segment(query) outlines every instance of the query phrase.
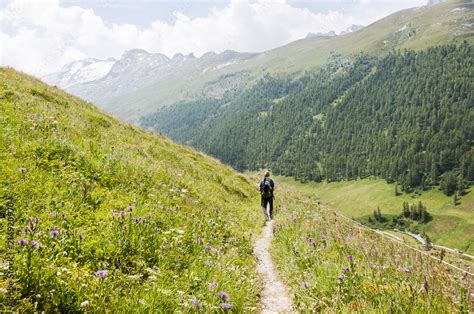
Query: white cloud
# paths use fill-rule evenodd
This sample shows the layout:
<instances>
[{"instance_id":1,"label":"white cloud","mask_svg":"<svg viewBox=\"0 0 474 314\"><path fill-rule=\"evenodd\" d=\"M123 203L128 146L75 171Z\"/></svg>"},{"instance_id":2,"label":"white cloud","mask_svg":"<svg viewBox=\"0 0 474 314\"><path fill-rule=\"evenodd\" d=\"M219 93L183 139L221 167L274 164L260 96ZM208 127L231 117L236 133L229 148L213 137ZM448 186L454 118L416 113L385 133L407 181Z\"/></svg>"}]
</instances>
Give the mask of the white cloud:
<instances>
[{"instance_id":1,"label":"white cloud","mask_svg":"<svg viewBox=\"0 0 474 314\"><path fill-rule=\"evenodd\" d=\"M168 23L157 20L144 30L130 24L108 24L92 10L78 7L61 7L58 0L12 0L0 13L0 63L36 75L42 75L58 70L65 64L78 59L89 57L104 58L112 56L117 58L127 49L140 48L153 52L161 52L170 56L177 52L201 54L211 50L218 52L228 49L251 52L268 50L303 37L309 32L326 32L332 30L340 32L352 24L367 24L388 13L375 10L370 11L358 18L347 13L332 11L320 15L305 9L292 7L283 0L276 1L262 0L233 0L224 8L211 10L207 16L193 19L179 12L175 12L176 21ZM360 0L363 4L368 5L369 0Z\"/></svg>"}]
</instances>

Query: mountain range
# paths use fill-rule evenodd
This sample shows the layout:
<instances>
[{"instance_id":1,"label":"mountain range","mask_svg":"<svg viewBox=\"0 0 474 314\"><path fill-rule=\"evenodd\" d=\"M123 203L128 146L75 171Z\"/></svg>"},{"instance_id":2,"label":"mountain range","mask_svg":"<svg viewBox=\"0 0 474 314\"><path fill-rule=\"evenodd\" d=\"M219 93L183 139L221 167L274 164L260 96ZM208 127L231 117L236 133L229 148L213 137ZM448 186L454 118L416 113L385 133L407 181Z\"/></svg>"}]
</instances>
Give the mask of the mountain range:
<instances>
[{"instance_id":1,"label":"mountain range","mask_svg":"<svg viewBox=\"0 0 474 314\"><path fill-rule=\"evenodd\" d=\"M110 60L79 61L67 66L58 73L49 75L43 79L50 84L63 87L72 93L95 103L104 109L132 122L137 122L140 117L154 112L164 106L199 97L220 97L227 91L247 88L266 74L285 73L298 76L307 71L318 69L326 62L332 52L350 56L362 51L376 55L382 55L394 49L419 49L444 43L473 42L473 5L468 1L449 1L440 3L399 11L364 28L354 25L344 34L334 37L332 33L312 35L278 48L260 53L243 53L228 51L219 54L209 52L198 58L193 55L176 54L171 58L159 53L149 53L140 49L135 49L125 52L119 60Z\"/></svg>"}]
</instances>

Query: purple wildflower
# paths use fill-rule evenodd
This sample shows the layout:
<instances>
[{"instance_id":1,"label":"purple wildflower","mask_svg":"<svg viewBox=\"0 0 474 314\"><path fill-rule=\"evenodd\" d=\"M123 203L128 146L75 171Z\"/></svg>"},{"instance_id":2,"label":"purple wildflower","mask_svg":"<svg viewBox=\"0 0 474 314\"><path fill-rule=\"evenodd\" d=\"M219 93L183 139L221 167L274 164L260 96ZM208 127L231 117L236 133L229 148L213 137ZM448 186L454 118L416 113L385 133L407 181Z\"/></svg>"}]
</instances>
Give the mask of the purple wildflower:
<instances>
[{"instance_id":1,"label":"purple wildflower","mask_svg":"<svg viewBox=\"0 0 474 314\"><path fill-rule=\"evenodd\" d=\"M108 270L100 270L96 272L97 277L98 276L101 276L102 277L107 275L108 274Z\"/></svg>"},{"instance_id":2,"label":"purple wildflower","mask_svg":"<svg viewBox=\"0 0 474 314\"><path fill-rule=\"evenodd\" d=\"M345 268L344 272L347 273L348 273L350 269L349 268L348 266L347 268Z\"/></svg>"},{"instance_id":3,"label":"purple wildflower","mask_svg":"<svg viewBox=\"0 0 474 314\"><path fill-rule=\"evenodd\" d=\"M129 205L128 207L127 205L127 210L130 211L131 211L136 208L135 207L134 205Z\"/></svg>"},{"instance_id":4,"label":"purple wildflower","mask_svg":"<svg viewBox=\"0 0 474 314\"><path fill-rule=\"evenodd\" d=\"M219 293L219 297L224 300L228 298L229 298L228 292L227 294L225 291L220 291Z\"/></svg>"},{"instance_id":5,"label":"purple wildflower","mask_svg":"<svg viewBox=\"0 0 474 314\"><path fill-rule=\"evenodd\" d=\"M20 166L19 171L22 173L26 172L26 168L22 167L21 168Z\"/></svg>"},{"instance_id":6,"label":"purple wildflower","mask_svg":"<svg viewBox=\"0 0 474 314\"><path fill-rule=\"evenodd\" d=\"M62 218L65 218L65 214L64 211L61 215Z\"/></svg>"},{"instance_id":7,"label":"purple wildflower","mask_svg":"<svg viewBox=\"0 0 474 314\"><path fill-rule=\"evenodd\" d=\"M224 309L230 309L231 308L231 304L227 303L223 302L225 303L221 303L221 307Z\"/></svg>"},{"instance_id":8,"label":"purple wildflower","mask_svg":"<svg viewBox=\"0 0 474 314\"><path fill-rule=\"evenodd\" d=\"M353 256L352 255L348 255L347 257L350 262L353 262Z\"/></svg>"},{"instance_id":9,"label":"purple wildflower","mask_svg":"<svg viewBox=\"0 0 474 314\"><path fill-rule=\"evenodd\" d=\"M51 230L50 232L51 236L55 237L59 235L59 231L57 230Z\"/></svg>"},{"instance_id":10,"label":"purple wildflower","mask_svg":"<svg viewBox=\"0 0 474 314\"><path fill-rule=\"evenodd\" d=\"M344 275L342 274L338 276L338 280L342 283L344 280Z\"/></svg>"},{"instance_id":11,"label":"purple wildflower","mask_svg":"<svg viewBox=\"0 0 474 314\"><path fill-rule=\"evenodd\" d=\"M310 283L308 282L303 282L299 285L302 287L307 288L310 286Z\"/></svg>"},{"instance_id":12,"label":"purple wildflower","mask_svg":"<svg viewBox=\"0 0 474 314\"><path fill-rule=\"evenodd\" d=\"M29 225L33 227L37 224L33 221L29 221L28 224Z\"/></svg>"},{"instance_id":13,"label":"purple wildflower","mask_svg":"<svg viewBox=\"0 0 474 314\"><path fill-rule=\"evenodd\" d=\"M19 239L18 242L19 245L22 246L26 245L28 242L25 238L21 238L23 239Z\"/></svg>"},{"instance_id":14,"label":"purple wildflower","mask_svg":"<svg viewBox=\"0 0 474 314\"><path fill-rule=\"evenodd\" d=\"M317 242L311 238L310 238L308 242L308 244L312 246L316 246L317 244Z\"/></svg>"},{"instance_id":15,"label":"purple wildflower","mask_svg":"<svg viewBox=\"0 0 474 314\"><path fill-rule=\"evenodd\" d=\"M26 227L25 227L21 230L23 230L25 234L26 234L31 231L30 228Z\"/></svg>"},{"instance_id":16,"label":"purple wildflower","mask_svg":"<svg viewBox=\"0 0 474 314\"><path fill-rule=\"evenodd\" d=\"M218 283L214 282L210 282L212 283L209 283L209 287L212 289L216 289L218 287Z\"/></svg>"},{"instance_id":17,"label":"purple wildflower","mask_svg":"<svg viewBox=\"0 0 474 314\"><path fill-rule=\"evenodd\" d=\"M200 237L199 236L196 240L197 243L203 243L204 242L204 238Z\"/></svg>"},{"instance_id":18,"label":"purple wildflower","mask_svg":"<svg viewBox=\"0 0 474 314\"><path fill-rule=\"evenodd\" d=\"M220 210L220 208L216 207L215 206L214 211L219 212Z\"/></svg>"},{"instance_id":19,"label":"purple wildflower","mask_svg":"<svg viewBox=\"0 0 474 314\"><path fill-rule=\"evenodd\" d=\"M149 219L151 218L151 214L149 212L147 215L148 220Z\"/></svg>"},{"instance_id":20,"label":"purple wildflower","mask_svg":"<svg viewBox=\"0 0 474 314\"><path fill-rule=\"evenodd\" d=\"M33 241L30 242L30 244L32 247L36 247L40 244L38 242L33 240Z\"/></svg>"},{"instance_id":21,"label":"purple wildflower","mask_svg":"<svg viewBox=\"0 0 474 314\"><path fill-rule=\"evenodd\" d=\"M237 239L234 237L233 237L229 239L229 242L234 243L232 242L236 242Z\"/></svg>"},{"instance_id":22,"label":"purple wildflower","mask_svg":"<svg viewBox=\"0 0 474 314\"><path fill-rule=\"evenodd\" d=\"M402 265L398 267L398 269L407 273L409 273L412 271L407 267Z\"/></svg>"}]
</instances>

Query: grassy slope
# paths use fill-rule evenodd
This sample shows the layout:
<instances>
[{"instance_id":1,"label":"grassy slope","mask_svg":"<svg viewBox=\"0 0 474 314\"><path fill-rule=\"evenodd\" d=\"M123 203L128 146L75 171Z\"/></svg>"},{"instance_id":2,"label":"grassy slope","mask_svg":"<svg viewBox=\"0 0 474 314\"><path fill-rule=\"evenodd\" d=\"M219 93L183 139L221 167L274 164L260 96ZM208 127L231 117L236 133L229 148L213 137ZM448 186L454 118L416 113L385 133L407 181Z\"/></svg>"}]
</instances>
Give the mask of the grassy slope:
<instances>
[{"instance_id":1,"label":"grassy slope","mask_svg":"<svg viewBox=\"0 0 474 314\"><path fill-rule=\"evenodd\" d=\"M245 62L223 68L217 71L209 71L204 74L200 73L191 73L181 80L172 82L158 82L109 102L119 112L129 112L135 115L142 115L146 113L153 112L163 105L169 105L180 100L192 98L202 90L207 82L216 80L219 76L240 71L245 71L249 73L247 84L252 83L267 73L295 73L303 71L317 69L326 62L331 52L335 52L346 55L358 54L362 51L377 55L385 53L393 49L411 48L416 50L440 44L453 43L459 43L466 39L474 45L474 31L472 26L468 27L474 17L474 5L468 5L466 1L451 1L437 5L405 10L397 12L374 23L359 31L341 36L323 38L317 37L298 40L289 44L263 53ZM408 37L408 32L412 29L418 30L414 36ZM451 12L455 8L463 6L466 10ZM130 112L130 103L134 103L134 111ZM398 31L406 25L406 30Z\"/></svg>"},{"instance_id":2,"label":"grassy slope","mask_svg":"<svg viewBox=\"0 0 474 314\"><path fill-rule=\"evenodd\" d=\"M277 180L288 184L300 191L319 199L323 202L339 210L346 216L355 218L373 214L372 213L379 206L383 214L399 214L402 209L402 205L404 201L417 204L421 200L427 207L429 212L434 215L434 219L426 225L426 232L435 244L464 249L471 243L468 253L474 253L474 188L469 189L468 194L462 197L458 206L453 205L452 198L435 189L427 191L418 196L407 194L395 196L395 184L387 184L383 179L367 179L355 181L348 181L329 183L303 183L295 182L292 178L280 177Z\"/></svg>"},{"instance_id":3,"label":"grassy slope","mask_svg":"<svg viewBox=\"0 0 474 314\"><path fill-rule=\"evenodd\" d=\"M291 290L297 309L302 312L356 313L442 313L467 312L474 307L474 302L465 300L470 291L472 277L464 276L422 253L413 250L403 245L391 241L373 232L358 228L352 223L336 215L333 211L320 208L308 198L307 194L294 189L293 185L277 180L277 202L279 210L276 216L272 253L279 271Z\"/></svg>"},{"instance_id":4,"label":"grassy slope","mask_svg":"<svg viewBox=\"0 0 474 314\"><path fill-rule=\"evenodd\" d=\"M36 309L49 311L54 308L66 311L79 311L81 302L90 301L89 310L112 310L185 311L191 307L193 299L208 311L222 304L217 291L226 291L231 297L227 300L238 312L255 309L259 287L256 280L251 238L261 227L259 204L254 187L243 177L214 159L172 142L164 137L138 129L101 112L92 105L10 69L0 68L0 178L2 185L0 192L0 213L1 229L0 264L4 269L7 256L6 207L12 207L15 227L13 235L17 284L13 295L21 311ZM7 281L4 277L0 282L0 308L5 304ZM18 245L20 238L41 243L35 247ZM96 276L96 270L108 270L105 277ZM219 284L218 288L209 288L211 281ZM59 230L59 236L50 235L51 230ZM30 230L23 231L31 220Z\"/></svg>"}]
</instances>

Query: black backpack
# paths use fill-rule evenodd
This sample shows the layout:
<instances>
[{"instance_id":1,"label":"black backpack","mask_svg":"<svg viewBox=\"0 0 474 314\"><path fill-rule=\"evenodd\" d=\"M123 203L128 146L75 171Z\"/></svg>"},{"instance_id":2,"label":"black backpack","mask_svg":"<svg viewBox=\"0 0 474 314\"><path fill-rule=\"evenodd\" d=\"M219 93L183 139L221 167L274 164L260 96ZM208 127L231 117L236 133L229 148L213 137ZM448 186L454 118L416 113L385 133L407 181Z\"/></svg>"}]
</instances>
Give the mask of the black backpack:
<instances>
[{"instance_id":1,"label":"black backpack","mask_svg":"<svg viewBox=\"0 0 474 314\"><path fill-rule=\"evenodd\" d=\"M269 199L273 197L273 192L270 183L270 179L266 178L264 178L263 182L263 186L261 189L261 196L266 199ZM268 182L268 184L264 184L267 182Z\"/></svg>"}]
</instances>

